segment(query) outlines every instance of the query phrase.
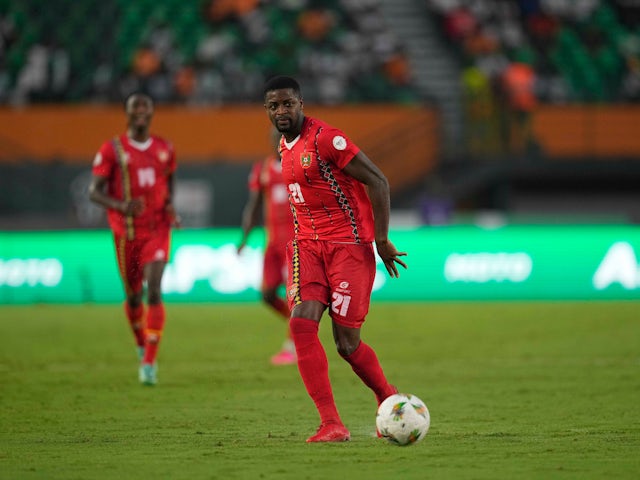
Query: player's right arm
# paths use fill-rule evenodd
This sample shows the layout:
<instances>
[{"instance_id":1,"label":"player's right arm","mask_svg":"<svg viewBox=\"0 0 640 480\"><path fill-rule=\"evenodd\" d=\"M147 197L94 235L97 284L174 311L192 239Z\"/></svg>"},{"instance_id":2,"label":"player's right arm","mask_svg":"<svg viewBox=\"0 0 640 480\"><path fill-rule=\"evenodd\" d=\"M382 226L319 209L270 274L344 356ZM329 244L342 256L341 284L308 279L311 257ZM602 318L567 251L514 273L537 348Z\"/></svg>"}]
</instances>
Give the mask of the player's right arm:
<instances>
[{"instance_id":1,"label":"player's right arm","mask_svg":"<svg viewBox=\"0 0 640 480\"><path fill-rule=\"evenodd\" d=\"M144 203L142 198L136 198L129 201L118 199L106 193L106 188L108 181L107 177L93 175L89 188L89 196L90 200L106 208L116 210L125 215L136 216L140 214L144 209Z\"/></svg>"},{"instance_id":2,"label":"player's right arm","mask_svg":"<svg viewBox=\"0 0 640 480\"><path fill-rule=\"evenodd\" d=\"M93 174L91 182L89 186L89 196L90 200L108 209L112 209L122 213L122 214L135 216L141 214L145 206L143 200L138 198L128 201L111 196L107 192L107 187L110 176L115 172L115 154L110 142L106 142L100 149L94 159L92 169Z\"/></svg>"}]
</instances>

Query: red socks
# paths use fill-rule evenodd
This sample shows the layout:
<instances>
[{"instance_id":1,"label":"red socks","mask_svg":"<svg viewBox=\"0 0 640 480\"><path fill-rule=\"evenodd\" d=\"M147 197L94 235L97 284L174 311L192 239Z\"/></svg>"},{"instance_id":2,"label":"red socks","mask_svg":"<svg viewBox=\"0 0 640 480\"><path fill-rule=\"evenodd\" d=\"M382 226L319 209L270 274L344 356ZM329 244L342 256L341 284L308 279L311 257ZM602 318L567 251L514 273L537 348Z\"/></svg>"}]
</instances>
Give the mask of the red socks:
<instances>
[{"instance_id":1,"label":"red socks","mask_svg":"<svg viewBox=\"0 0 640 480\"><path fill-rule=\"evenodd\" d=\"M379 404L386 398L396 392L396 388L389 384L384 374L378 359L373 349L362 341L351 355L342 357L351 365L353 370L363 382L367 386L373 391Z\"/></svg>"},{"instance_id":2,"label":"red socks","mask_svg":"<svg viewBox=\"0 0 640 480\"><path fill-rule=\"evenodd\" d=\"M290 328L295 344L298 361L298 368L308 393L313 400L320 415L321 423L341 423L334 399L328 373L328 363L325 351L318 337L319 322L294 316L290 321Z\"/></svg>"},{"instance_id":3,"label":"red socks","mask_svg":"<svg viewBox=\"0 0 640 480\"><path fill-rule=\"evenodd\" d=\"M145 334L146 339L145 344L145 351L142 363L151 364L155 363L158 348L162 333L165 321L165 312L163 303L148 306L147 324Z\"/></svg>"},{"instance_id":4,"label":"red socks","mask_svg":"<svg viewBox=\"0 0 640 480\"><path fill-rule=\"evenodd\" d=\"M135 338L136 344L141 347L145 345L144 332L144 306L141 304L133 309L129 304L130 303L125 302L125 312L130 326Z\"/></svg>"}]
</instances>

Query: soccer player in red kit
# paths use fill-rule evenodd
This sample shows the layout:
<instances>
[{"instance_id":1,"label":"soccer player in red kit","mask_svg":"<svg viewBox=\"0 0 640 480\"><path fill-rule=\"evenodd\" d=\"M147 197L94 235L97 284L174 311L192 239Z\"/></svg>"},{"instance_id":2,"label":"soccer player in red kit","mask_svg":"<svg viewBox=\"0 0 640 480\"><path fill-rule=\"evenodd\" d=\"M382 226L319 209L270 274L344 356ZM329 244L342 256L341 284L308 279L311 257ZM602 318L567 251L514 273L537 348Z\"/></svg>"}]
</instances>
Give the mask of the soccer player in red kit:
<instances>
[{"instance_id":1,"label":"soccer player in red kit","mask_svg":"<svg viewBox=\"0 0 640 480\"><path fill-rule=\"evenodd\" d=\"M339 416L329 380L327 356L318 336L319 323L325 309L329 308L334 338L338 352L349 364L365 385L373 391L379 404L398 390L387 381L374 350L360 339L361 329L368 311L376 268L373 242L389 274L393 277L399 276L396 263L406 268L406 264L399 258L407 253L397 251L388 238L390 202L388 180L371 160L342 132L318 119L305 116L303 112L303 100L298 82L291 77L279 76L269 80L264 87L264 105L271 122L283 135L280 148L283 178L287 186L294 217L295 237L287 246L288 274L287 291L291 312L290 325L298 357L298 367L308 393L316 405L321 423L316 434L308 438L306 442L339 442L349 440L351 435Z\"/></svg>"},{"instance_id":2,"label":"soccer player in red kit","mask_svg":"<svg viewBox=\"0 0 640 480\"><path fill-rule=\"evenodd\" d=\"M139 379L142 384L154 386L157 382L156 357L165 322L165 311L161 296L161 281L165 265L168 260L171 226L178 223L172 200L176 163L174 149L171 143L149 132L154 107L152 99L145 94L135 93L126 98L125 108L127 119L127 132L104 143L95 157L92 170L93 176L89 191L91 200L106 208L108 221L113 233L117 260L126 296L125 312L137 344L140 362ZM146 281L148 309L146 315L143 300L143 285Z\"/></svg>"},{"instance_id":3,"label":"soccer player in red kit","mask_svg":"<svg viewBox=\"0 0 640 480\"><path fill-rule=\"evenodd\" d=\"M249 198L243 212L242 221L243 236L237 250L239 255L245 246L252 229L256 226L261 207L263 207L263 215L267 233L267 241L264 254L262 288L262 300L284 318L288 320L290 312L287 302L278 295L278 288L286 283L286 245L293 237L293 220L286 187L283 182L278 148L281 134L274 128L270 135L275 152L261 161L255 163L250 174L248 183L249 191ZM271 363L275 365L296 364L295 349L289 328L287 330L287 336L280 351L271 357Z\"/></svg>"}]
</instances>

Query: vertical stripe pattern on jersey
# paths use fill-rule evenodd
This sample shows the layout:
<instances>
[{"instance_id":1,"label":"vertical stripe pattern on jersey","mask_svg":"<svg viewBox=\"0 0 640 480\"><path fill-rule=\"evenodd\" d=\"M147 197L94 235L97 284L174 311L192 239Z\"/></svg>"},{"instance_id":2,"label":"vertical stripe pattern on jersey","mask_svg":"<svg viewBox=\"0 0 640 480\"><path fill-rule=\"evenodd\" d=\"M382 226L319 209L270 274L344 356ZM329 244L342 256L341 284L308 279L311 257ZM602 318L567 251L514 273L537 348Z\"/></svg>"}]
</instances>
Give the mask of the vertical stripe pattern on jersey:
<instances>
[{"instance_id":1,"label":"vertical stripe pattern on jersey","mask_svg":"<svg viewBox=\"0 0 640 480\"><path fill-rule=\"evenodd\" d=\"M298 242L295 240L292 241L292 283L289 294L293 291L293 301L294 305L297 305L303 302L302 301L300 295L300 263Z\"/></svg>"},{"instance_id":2,"label":"vertical stripe pattern on jersey","mask_svg":"<svg viewBox=\"0 0 640 480\"><path fill-rule=\"evenodd\" d=\"M323 160L320 155L318 147L317 137L316 135L315 144L316 157L318 160L318 164L322 178L329 184L331 191L335 194L336 200L343 211L349 216L349 220L352 230L355 243L360 243L360 238L357 224L354 212L347 198L333 174L330 163ZM319 135L321 129L318 132Z\"/></svg>"},{"instance_id":3,"label":"vertical stripe pattern on jersey","mask_svg":"<svg viewBox=\"0 0 640 480\"><path fill-rule=\"evenodd\" d=\"M128 266L126 262L126 248L127 240L123 237L116 237L117 247L118 264L120 269L121 277L127 297L133 293L132 288L128 281L128 276L127 274Z\"/></svg>"}]
</instances>

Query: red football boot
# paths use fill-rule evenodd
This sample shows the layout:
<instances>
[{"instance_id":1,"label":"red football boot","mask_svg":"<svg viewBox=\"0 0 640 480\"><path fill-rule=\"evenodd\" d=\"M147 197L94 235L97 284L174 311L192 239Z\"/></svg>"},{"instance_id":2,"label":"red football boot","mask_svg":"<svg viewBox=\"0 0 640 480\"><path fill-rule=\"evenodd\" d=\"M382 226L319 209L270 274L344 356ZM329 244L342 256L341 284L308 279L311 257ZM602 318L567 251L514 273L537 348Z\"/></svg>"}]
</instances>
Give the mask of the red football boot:
<instances>
[{"instance_id":1,"label":"red football boot","mask_svg":"<svg viewBox=\"0 0 640 480\"><path fill-rule=\"evenodd\" d=\"M350 433L344 425L340 423L324 423L326 424L321 424L317 431L318 432L306 440L307 443L324 442L342 442L350 440Z\"/></svg>"}]
</instances>

